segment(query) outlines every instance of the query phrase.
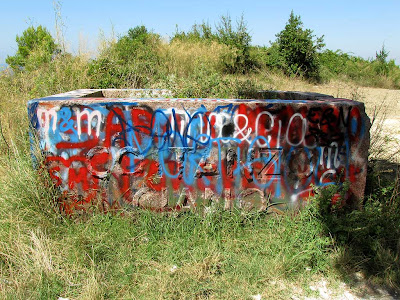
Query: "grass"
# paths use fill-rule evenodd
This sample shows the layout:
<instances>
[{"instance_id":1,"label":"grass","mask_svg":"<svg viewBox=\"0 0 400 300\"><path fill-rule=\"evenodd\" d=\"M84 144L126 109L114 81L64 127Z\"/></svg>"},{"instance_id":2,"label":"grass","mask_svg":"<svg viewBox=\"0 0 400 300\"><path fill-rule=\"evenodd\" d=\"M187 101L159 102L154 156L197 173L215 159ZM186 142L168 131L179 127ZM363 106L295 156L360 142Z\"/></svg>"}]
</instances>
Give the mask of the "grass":
<instances>
[{"instance_id":1,"label":"grass","mask_svg":"<svg viewBox=\"0 0 400 300\"><path fill-rule=\"evenodd\" d=\"M192 298L208 298L212 299L241 298L245 299L252 295L261 294L266 297L279 296L285 299L292 291L282 287L292 286L294 281L306 287L311 273L315 275L328 270L334 251L332 239L324 235L321 223L307 211L295 216L270 216L259 213L250 213L218 211L204 216L196 213L158 214L141 210L126 213L125 217L94 212L88 216L69 219L63 218L52 204L56 196L46 183L46 179L32 169L26 133L8 141L10 151L1 159L2 171L0 206L0 298L48 299L63 296L71 299ZM306 294L311 291L300 291Z\"/></svg>"},{"instance_id":2,"label":"grass","mask_svg":"<svg viewBox=\"0 0 400 300\"><path fill-rule=\"evenodd\" d=\"M9 180L1 182L0 213L0 298L49 299L61 296L73 299L169 299L202 298L217 299L247 299L252 295L259 294L266 298L286 299L292 295L303 296L315 295L308 285L325 277L333 287L341 280L349 280L347 275L361 270L377 282L397 286L399 271L394 238L399 236L392 224L397 224L399 216L391 215L390 206L377 208L378 202L372 198L364 211L350 212L335 210L322 214L320 205L329 201L325 189L314 203L295 215L268 215L261 213L230 212L218 210L212 214L202 215L194 212L161 214L143 210L128 212L123 216L98 213L94 212L86 217L64 218L57 212L51 201L55 195L43 184L44 180L32 169L27 149L19 150L13 149L7 161L3 161L3 175ZM395 185L377 188L387 196L388 202L398 199L398 190ZM377 195L376 189L371 195Z\"/></svg>"},{"instance_id":3,"label":"grass","mask_svg":"<svg viewBox=\"0 0 400 300\"><path fill-rule=\"evenodd\" d=\"M123 217L116 215L94 213L86 218L64 219L53 210L47 189L38 184L39 180L29 166L29 157L19 157L10 166L9 171L19 174L10 178L6 186L2 184L0 241L0 298L50 299L61 296L73 299L111 299L206 298L216 299L237 298L245 299L254 294L273 295L277 293L285 298L288 291L268 287L270 280L287 284L292 281L307 282L305 267L312 267L312 274L325 270L329 264L332 240L322 235L321 224L306 211L298 216L268 216L258 213L248 213L219 211L204 216L197 213L161 214L140 210L128 213Z\"/></svg>"}]
</instances>

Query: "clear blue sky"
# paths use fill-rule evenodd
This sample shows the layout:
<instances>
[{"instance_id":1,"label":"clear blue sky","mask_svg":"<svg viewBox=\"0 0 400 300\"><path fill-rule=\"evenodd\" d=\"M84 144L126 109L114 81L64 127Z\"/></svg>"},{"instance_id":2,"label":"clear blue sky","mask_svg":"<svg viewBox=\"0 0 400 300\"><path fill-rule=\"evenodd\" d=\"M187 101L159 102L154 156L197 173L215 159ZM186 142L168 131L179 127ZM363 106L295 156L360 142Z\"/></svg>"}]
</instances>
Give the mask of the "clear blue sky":
<instances>
[{"instance_id":1,"label":"clear blue sky","mask_svg":"<svg viewBox=\"0 0 400 300\"><path fill-rule=\"evenodd\" d=\"M69 46L69 51L76 52L79 46L79 40L83 41L90 50L96 50L100 29L109 37L113 28L116 36L125 34L128 29L142 24L165 37L172 36L177 24L180 30L188 30L196 22L208 21L212 25L218 22L220 16L228 14L235 19L243 13L252 37L252 45L269 45L269 41L275 40L275 34L283 29L292 10L301 17L305 27L312 29L317 36L325 35L326 47L333 50L340 49L345 52L366 58L374 58L376 51L381 49L383 42L390 53L388 57L400 64L400 0L362 1L354 0L307 1L293 0L283 1L229 0L218 1L204 0L195 1L185 0L156 1L152 0L131 1L115 0L111 1L99 0L63 0L61 11L65 27L65 38ZM44 25L55 37L55 12L52 0L0 0L0 64L4 62L7 55L13 55L17 48L15 37L20 34L30 25Z\"/></svg>"}]
</instances>

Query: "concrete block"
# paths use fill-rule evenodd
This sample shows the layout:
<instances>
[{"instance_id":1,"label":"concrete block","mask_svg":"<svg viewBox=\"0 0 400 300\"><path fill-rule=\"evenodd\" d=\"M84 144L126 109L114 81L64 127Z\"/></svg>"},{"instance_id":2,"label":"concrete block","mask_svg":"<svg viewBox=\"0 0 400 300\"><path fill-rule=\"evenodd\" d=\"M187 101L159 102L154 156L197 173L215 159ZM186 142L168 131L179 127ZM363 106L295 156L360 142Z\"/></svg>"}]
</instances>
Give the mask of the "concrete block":
<instances>
[{"instance_id":1,"label":"concrete block","mask_svg":"<svg viewBox=\"0 0 400 300\"><path fill-rule=\"evenodd\" d=\"M187 209L212 205L216 203L227 209L234 208L264 210L273 206L281 210L301 207L313 193L313 187L350 182L347 201L359 204L363 197L366 179L370 122L365 112L363 103L329 96L277 91L268 95L270 99L251 99L247 100L227 99L171 99L167 90L79 90L67 93L29 101L28 108L32 137L32 147L37 144L44 157L45 165L52 179L61 191L60 206L67 214L95 205L106 211L123 208L143 207L158 210ZM256 98L267 94L262 91Z\"/></svg>"}]
</instances>

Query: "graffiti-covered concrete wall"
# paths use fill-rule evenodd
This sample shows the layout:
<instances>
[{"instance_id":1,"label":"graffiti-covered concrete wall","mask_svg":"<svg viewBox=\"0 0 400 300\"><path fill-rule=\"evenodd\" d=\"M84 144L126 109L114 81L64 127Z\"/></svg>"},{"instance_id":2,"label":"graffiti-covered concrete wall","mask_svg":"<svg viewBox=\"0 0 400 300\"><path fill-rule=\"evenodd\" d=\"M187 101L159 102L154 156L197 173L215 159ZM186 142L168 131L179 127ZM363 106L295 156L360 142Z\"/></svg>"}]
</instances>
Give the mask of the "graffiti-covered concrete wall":
<instances>
[{"instance_id":1,"label":"graffiti-covered concrete wall","mask_svg":"<svg viewBox=\"0 0 400 300\"><path fill-rule=\"evenodd\" d=\"M35 155L35 141L44 155L46 167L51 177L62 193L60 205L68 213L95 204L106 210L117 208L144 207L162 210L188 208L219 203L227 209L234 207L264 209L278 203L281 209L301 206L312 193L313 186L322 186L347 181L351 182L348 198L358 201L363 197L365 183L370 124L362 103L348 100L331 98L316 100L251 100L140 98L131 90L81 90L30 101L27 107L32 127L32 146ZM154 97L163 96L164 91L153 91L147 96Z\"/></svg>"}]
</instances>

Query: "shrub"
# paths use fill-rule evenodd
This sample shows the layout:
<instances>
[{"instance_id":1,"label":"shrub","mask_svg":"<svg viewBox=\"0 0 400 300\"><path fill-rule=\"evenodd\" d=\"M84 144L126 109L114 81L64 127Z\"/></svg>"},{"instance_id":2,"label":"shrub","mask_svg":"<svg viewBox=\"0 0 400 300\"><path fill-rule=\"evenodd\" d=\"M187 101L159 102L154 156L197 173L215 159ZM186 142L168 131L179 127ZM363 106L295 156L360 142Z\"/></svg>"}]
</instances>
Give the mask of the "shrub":
<instances>
[{"instance_id":1,"label":"shrub","mask_svg":"<svg viewBox=\"0 0 400 300\"><path fill-rule=\"evenodd\" d=\"M384 44L379 52L376 52L376 60L375 58L376 66L376 72L381 75L387 76L389 72L389 67L387 63L387 59L389 52L385 49Z\"/></svg>"},{"instance_id":2,"label":"shrub","mask_svg":"<svg viewBox=\"0 0 400 300\"><path fill-rule=\"evenodd\" d=\"M278 43L272 43L270 47L268 48L266 52L265 63L266 67L270 68L271 69L279 69L283 70L285 69L285 65L286 63L284 58L281 54Z\"/></svg>"},{"instance_id":3,"label":"shrub","mask_svg":"<svg viewBox=\"0 0 400 300\"><path fill-rule=\"evenodd\" d=\"M330 50L326 50L319 54L319 60L321 68L320 74L323 81L327 81L334 78L341 80L351 80L360 85L367 86L371 86L389 88L398 88L400 85L400 69L393 60L387 61L387 52L384 48L375 55L377 55L375 60L369 60L365 59L345 53L339 50L334 51Z\"/></svg>"},{"instance_id":4,"label":"shrub","mask_svg":"<svg viewBox=\"0 0 400 300\"><path fill-rule=\"evenodd\" d=\"M210 41L217 40L217 37L213 31L211 26L207 23L203 22L204 23L198 24L195 23L192 27L190 31L186 32L182 31L179 31L178 28L177 28L175 33L171 40L172 41L176 40L185 41L195 42L204 41Z\"/></svg>"},{"instance_id":5,"label":"shrub","mask_svg":"<svg viewBox=\"0 0 400 300\"><path fill-rule=\"evenodd\" d=\"M16 40L18 47L17 53L13 56L7 56L6 63L10 65L13 69L15 71L27 65L33 65L33 67L50 61L53 55L57 49L57 46L53 38L46 28L41 26L35 27L31 26L23 32L22 36L17 36ZM34 53L36 55L31 55Z\"/></svg>"},{"instance_id":6,"label":"shrub","mask_svg":"<svg viewBox=\"0 0 400 300\"><path fill-rule=\"evenodd\" d=\"M289 75L303 75L309 79L320 80L320 65L318 59L318 50L322 49L325 46L323 42L323 36L319 37L314 40L315 36L312 30L308 29L303 29L303 24L299 16L295 16L293 10L285 27L281 32L276 35L277 39L273 47L276 47L280 54L284 63L284 70Z\"/></svg>"},{"instance_id":7,"label":"shrub","mask_svg":"<svg viewBox=\"0 0 400 300\"><path fill-rule=\"evenodd\" d=\"M212 42L216 41L231 48L231 51L221 58L224 65L224 72L232 74L237 73L245 73L251 70L254 66L254 62L251 58L250 51L250 47L251 37L248 31L247 25L243 16L236 21L236 26L232 24L231 16L227 15L225 16L221 16L220 21L215 27L215 31L208 23L203 22L202 24L194 24L189 32L185 32L177 30L172 39L172 41L177 40L195 42L203 41Z\"/></svg>"},{"instance_id":8,"label":"shrub","mask_svg":"<svg viewBox=\"0 0 400 300\"><path fill-rule=\"evenodd\" d=\"M216 34L220 43L227 45L238 50L238 54L233 64L227 64L226 68L229 73L238 73L236 72L244 73L248 71L252 68L253 64L250 58L250 47L251 37L248 31L246 21L245 23L243 15L237 21L236 27L232 27L232 21L229 15L225 15L227 16L222 16L220 21L216 28L217 32Z\"/></svg>"},{"instance_id":9,"label":"shrub","mask_svg":"<svg viewBox=\"0 0 400 300\"><path fill-rule=\"evenodd\" d=\"M100 54L99 58L93 61L90 66L88 74L92 77L93 83L92 88L115 88L132 87L139 88L144 87L156 76L161 62L157 51L161 44L160 35L149 32L145 26L138 26L129 30L127 35L120 38L116 43L112 45Z\"/></svg>"},{"instance_id":10,"label":"shrub","mask_svg":"<svg viewBox=\"0 0 400 300\"><path fill-rule=\"evenodd\" d=\"M344 199L343 197L349 185L331 185L318 190L311 206L307 209L315 212L314 215L324 226L326 233L334 239L338 251L341 255L337 259L337 263L344 273L352 272L361 270L366 276L375 278L378 282L389 284L398 289L400 280L400 265L399 261L400 249L400 216L398 212L400 208L399 172L398 165L394 164L392 174L386 178L380 169L382 162L375 164L370 162L366 188L365 203L361 209L353 209L346 205L341 205L341 200L333 204L331 198L338 194L342 194L339 199Z\"/></svg>"}]
</instances>

